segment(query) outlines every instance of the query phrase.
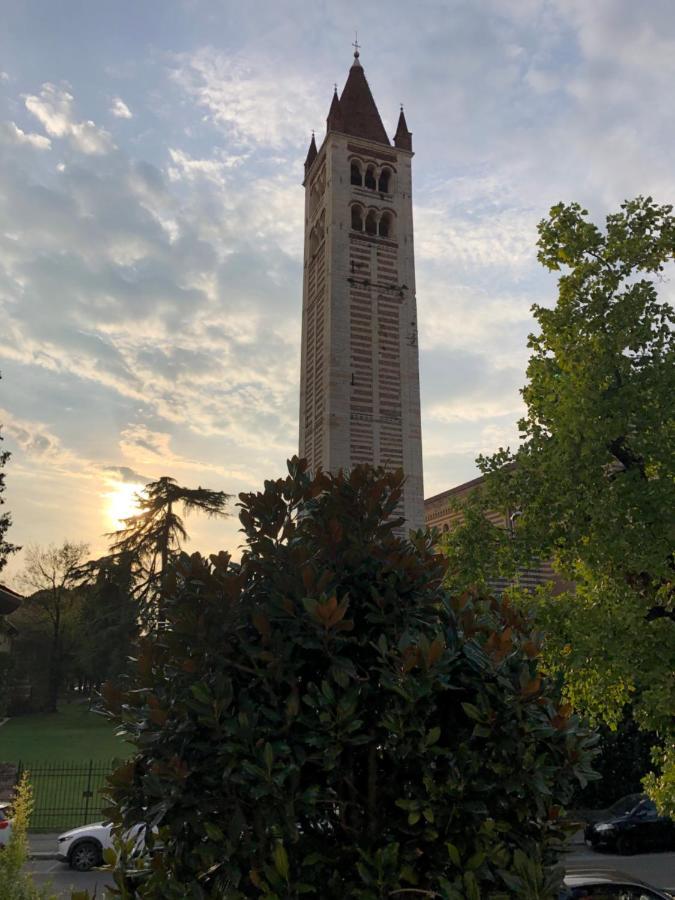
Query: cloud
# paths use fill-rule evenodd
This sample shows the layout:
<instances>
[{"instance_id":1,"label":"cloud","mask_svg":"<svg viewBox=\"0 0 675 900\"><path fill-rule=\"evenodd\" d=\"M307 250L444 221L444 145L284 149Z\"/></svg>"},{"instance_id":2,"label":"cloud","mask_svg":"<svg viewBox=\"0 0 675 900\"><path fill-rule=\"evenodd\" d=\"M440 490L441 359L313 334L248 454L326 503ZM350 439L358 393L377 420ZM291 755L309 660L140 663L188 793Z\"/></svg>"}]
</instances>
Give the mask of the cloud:
<instances>
[{"instance_id":1,"label":"cloud","mask_svg":"<svg viewBox=\"0 0 675 900\"><path fill-rule=\"evenodd\" d=\"M39 471L43 478L46 472L69 478L90 478L94 472L94 467L87 460L63 445L61 438L42 422L19 417L8 410L0 408L0 416L6 436L14 441L21 450L25 460L24 466L36 477ZM11 464L16 470L16 460Z\"/></svg>"},{"instance_id":2,"label":"cloud","mask_svg":"<svg viewBox=\"0 0 675 900\"><path fill-rule=\"evenodd\" d=\"M0 140L3 136L10 143L21 145L26 145L43 150L51 148L51 142L49 138L35 133L26 133L13 122L0 123Z\"/></svg>"},{"instance_id":3,"label":"cloud","mask_svg":"<svg viewBox=\"0 0 675 900\"><path fill-rule=\"evenodd\" d=\"M133 469L127 466L104 466L103 471L107 474L113 476L115 480L127 484L132 484L134 485L147 483L152 480L146 476L140 474Z\"/></svg>"},{"instance_id":4,"label":"cloud","mask_svg":"<svg viewBox=\"0 0 675 900\"><path fill-rule=\"evenodd\" d=\"M207 116L235 140L243 144L280 148L291 146L306 138L312 122L317 120L317 110L323 109L327 98L318 94L314 80L306 77L306 73L289 69L287 60L277 61L267 54L258 56L247 54L230 55L206 46L192 54L178 55L173 75L174 81L206 112ZM283 77L279 77L279 69L283 66Z\"/></svg>"},{"instance_id":5,"label":"cloud","mask_svg":"<svg viewBox=\"0 0 675 900\"><path fill-rule=\"evenodd\" d=\"M98 155L108 153L114 146L111 136L106 130L97 127L93 121L75 122L73 114L73 95L51 83L44 83L39 95L26 95L24 99L26 109L38 119L51 137L67 138L77 150L88 155Z\"/></svg>"},{"instance_id":6,"label":"cloud","mask_svg":"<svg viewBox=\"0 0 675 900\"><path fill-rule=\"evenodd\" d=\"M133 118L133 114L125 102L120 97L114 98L110 107L109 111L115 118L129 119Z\"/></svg>"},{"instance_id":7,"label":"cloud","mask_svg":"<svg viewBox=\"0 0 675 900\"><path fill-rule=\"evenodd\" d=\"M247 154L237 154L229 155L219 150L217 158L200 159L191 157L184 151L169 147L169 155L171 162L167 170L170 180L175 181L184 180L192 182L199 178L203 178L223 186L225 185L227 172L241 165L247 158Z\"/></svg>"}]
</instances>

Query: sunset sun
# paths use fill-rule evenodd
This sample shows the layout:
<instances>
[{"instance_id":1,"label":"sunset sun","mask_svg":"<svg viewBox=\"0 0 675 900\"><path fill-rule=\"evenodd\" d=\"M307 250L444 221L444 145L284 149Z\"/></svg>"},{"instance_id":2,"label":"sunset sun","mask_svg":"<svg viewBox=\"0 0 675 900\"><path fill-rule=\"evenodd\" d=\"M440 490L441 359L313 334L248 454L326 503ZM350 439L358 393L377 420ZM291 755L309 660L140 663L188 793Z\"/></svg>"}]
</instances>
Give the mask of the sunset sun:
<instances>
[{"instance_id":1,"label":"sunset sun","mask_svg":"<svg viewBox=\"0 0 675 900\"><path fill-rule=\"evenodd\" d=\"M111 490L106 494L107 506L107 514L111 524L114 529L119 529L123 524L123 520L138 513L137 493L142 490L143 484L120 482L111 486Z\"/></svg>"}]
</instances>

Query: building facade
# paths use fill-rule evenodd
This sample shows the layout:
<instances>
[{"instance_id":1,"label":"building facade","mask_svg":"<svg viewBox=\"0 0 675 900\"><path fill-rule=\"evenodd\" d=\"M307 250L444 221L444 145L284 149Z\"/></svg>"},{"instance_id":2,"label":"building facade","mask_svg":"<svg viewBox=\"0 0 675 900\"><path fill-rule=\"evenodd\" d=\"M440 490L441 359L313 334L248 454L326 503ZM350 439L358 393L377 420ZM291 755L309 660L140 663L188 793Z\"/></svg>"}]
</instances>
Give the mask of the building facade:
<instances>
[{"instance_id":1,"label":"building facade","mask_svg":"<svg viewBox=\"0 0 675 900\"><path fill-rule=\"evenodd\" d=\"M422 528L424 517L417 318L415 284L411 170L412 142L402 109L393 143L389 140L367 83L357 49L342 95L335 92L327 120L326 136L318 149L313 136L305 164L305 226L300 413L300 456L307 459L312 470L340 471L364 463L402 469L406 477L399 513L405 518L405 528Z\"/></svg>"},{"instance_id":2,"label":"building facade","mask_svg":"<svg viewBox=\"0 0 675 900\"><path fill-rule=\"evenodd\" d=\"M480 488L484 481L484 475L426 499L424 503L425 524L429 529L436 528L441 535L450 531L462 521L461 505L467 501L472 492ZM574 590L574 585L557 574L553 569L550 560L540 560L536 565L519 569L517 581L520 586L530 591L547 583L552 583L554 593ZM493 525L511 533L514 523L514 518L519 514L511 510L489 510L486 514L488 519ZM490 585L495 594L500 594L513 584L513 580L496 577L490 581Z\"/></svg>"}]
</instances>

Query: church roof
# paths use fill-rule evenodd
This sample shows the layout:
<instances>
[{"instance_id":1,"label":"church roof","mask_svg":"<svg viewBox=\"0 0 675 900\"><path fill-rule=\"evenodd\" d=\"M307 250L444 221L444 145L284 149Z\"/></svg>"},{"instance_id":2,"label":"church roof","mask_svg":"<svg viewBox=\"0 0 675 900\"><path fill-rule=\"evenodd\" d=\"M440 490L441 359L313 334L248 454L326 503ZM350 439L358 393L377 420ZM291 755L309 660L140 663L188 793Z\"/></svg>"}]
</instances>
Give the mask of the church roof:
<instances>
[{"instance_id":1,"label":"church roof","mask_svg":"<svg viewBox=\"0 0 675 900\"><path fill-rule=\"evenodd\" d=\"M328 129L337 131L365 139L389 145L390 143L361 65L357 49L345 86L339 99L334 95L328 119Z\"/></svg>"}]
</instances>

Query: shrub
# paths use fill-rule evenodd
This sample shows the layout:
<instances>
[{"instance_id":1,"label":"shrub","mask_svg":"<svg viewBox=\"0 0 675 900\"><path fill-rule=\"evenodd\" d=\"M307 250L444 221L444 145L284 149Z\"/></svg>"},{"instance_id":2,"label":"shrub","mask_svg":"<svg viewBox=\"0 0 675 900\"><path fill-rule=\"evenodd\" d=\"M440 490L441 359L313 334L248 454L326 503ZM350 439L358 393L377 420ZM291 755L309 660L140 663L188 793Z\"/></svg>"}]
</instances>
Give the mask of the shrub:
<instances>
[{"instance_id":1,"label":"shrub","mask_svg":"<svg viewBox=\"0 0 675 900\"><path fill-rule=\"evenodd\" d=\"M28 844L27 831L33 803L28 773L24 772L16 789L12 805L12 832L9 842L0 853L0 900L56 900L47 887L39 889L33 882L29 874L22 871L28 857Z\"/></svg>"},{"instance_id":2,"label":"shrub","mask_svg":"<svg viewBox=\"0 0 675 900\"><path fill-rule=\"evenodd\" d=\"M537 673L538 646L524 619L505 603L468 594L451 598L442 586L446 563L425 533L399 538L396 512L403 476L358 467L349 474L308 476L305 463L293 459L286 479L266 482L263 493L239 495L247 546L239 566L226 555L181 557L165 604L167 631L142 641L135 676L125 691L105 690L110 711L136 746L136 755L111 778L112 814L124 828L142 820L157 827L166 852L156 858L152 875L138 890L143 897L293 898L480 897L552 897L561 876L555 865L565 833L560 814L576 785L589 775L590 740L565 708L559 708Z\"/></svg>"}]
</instances>

